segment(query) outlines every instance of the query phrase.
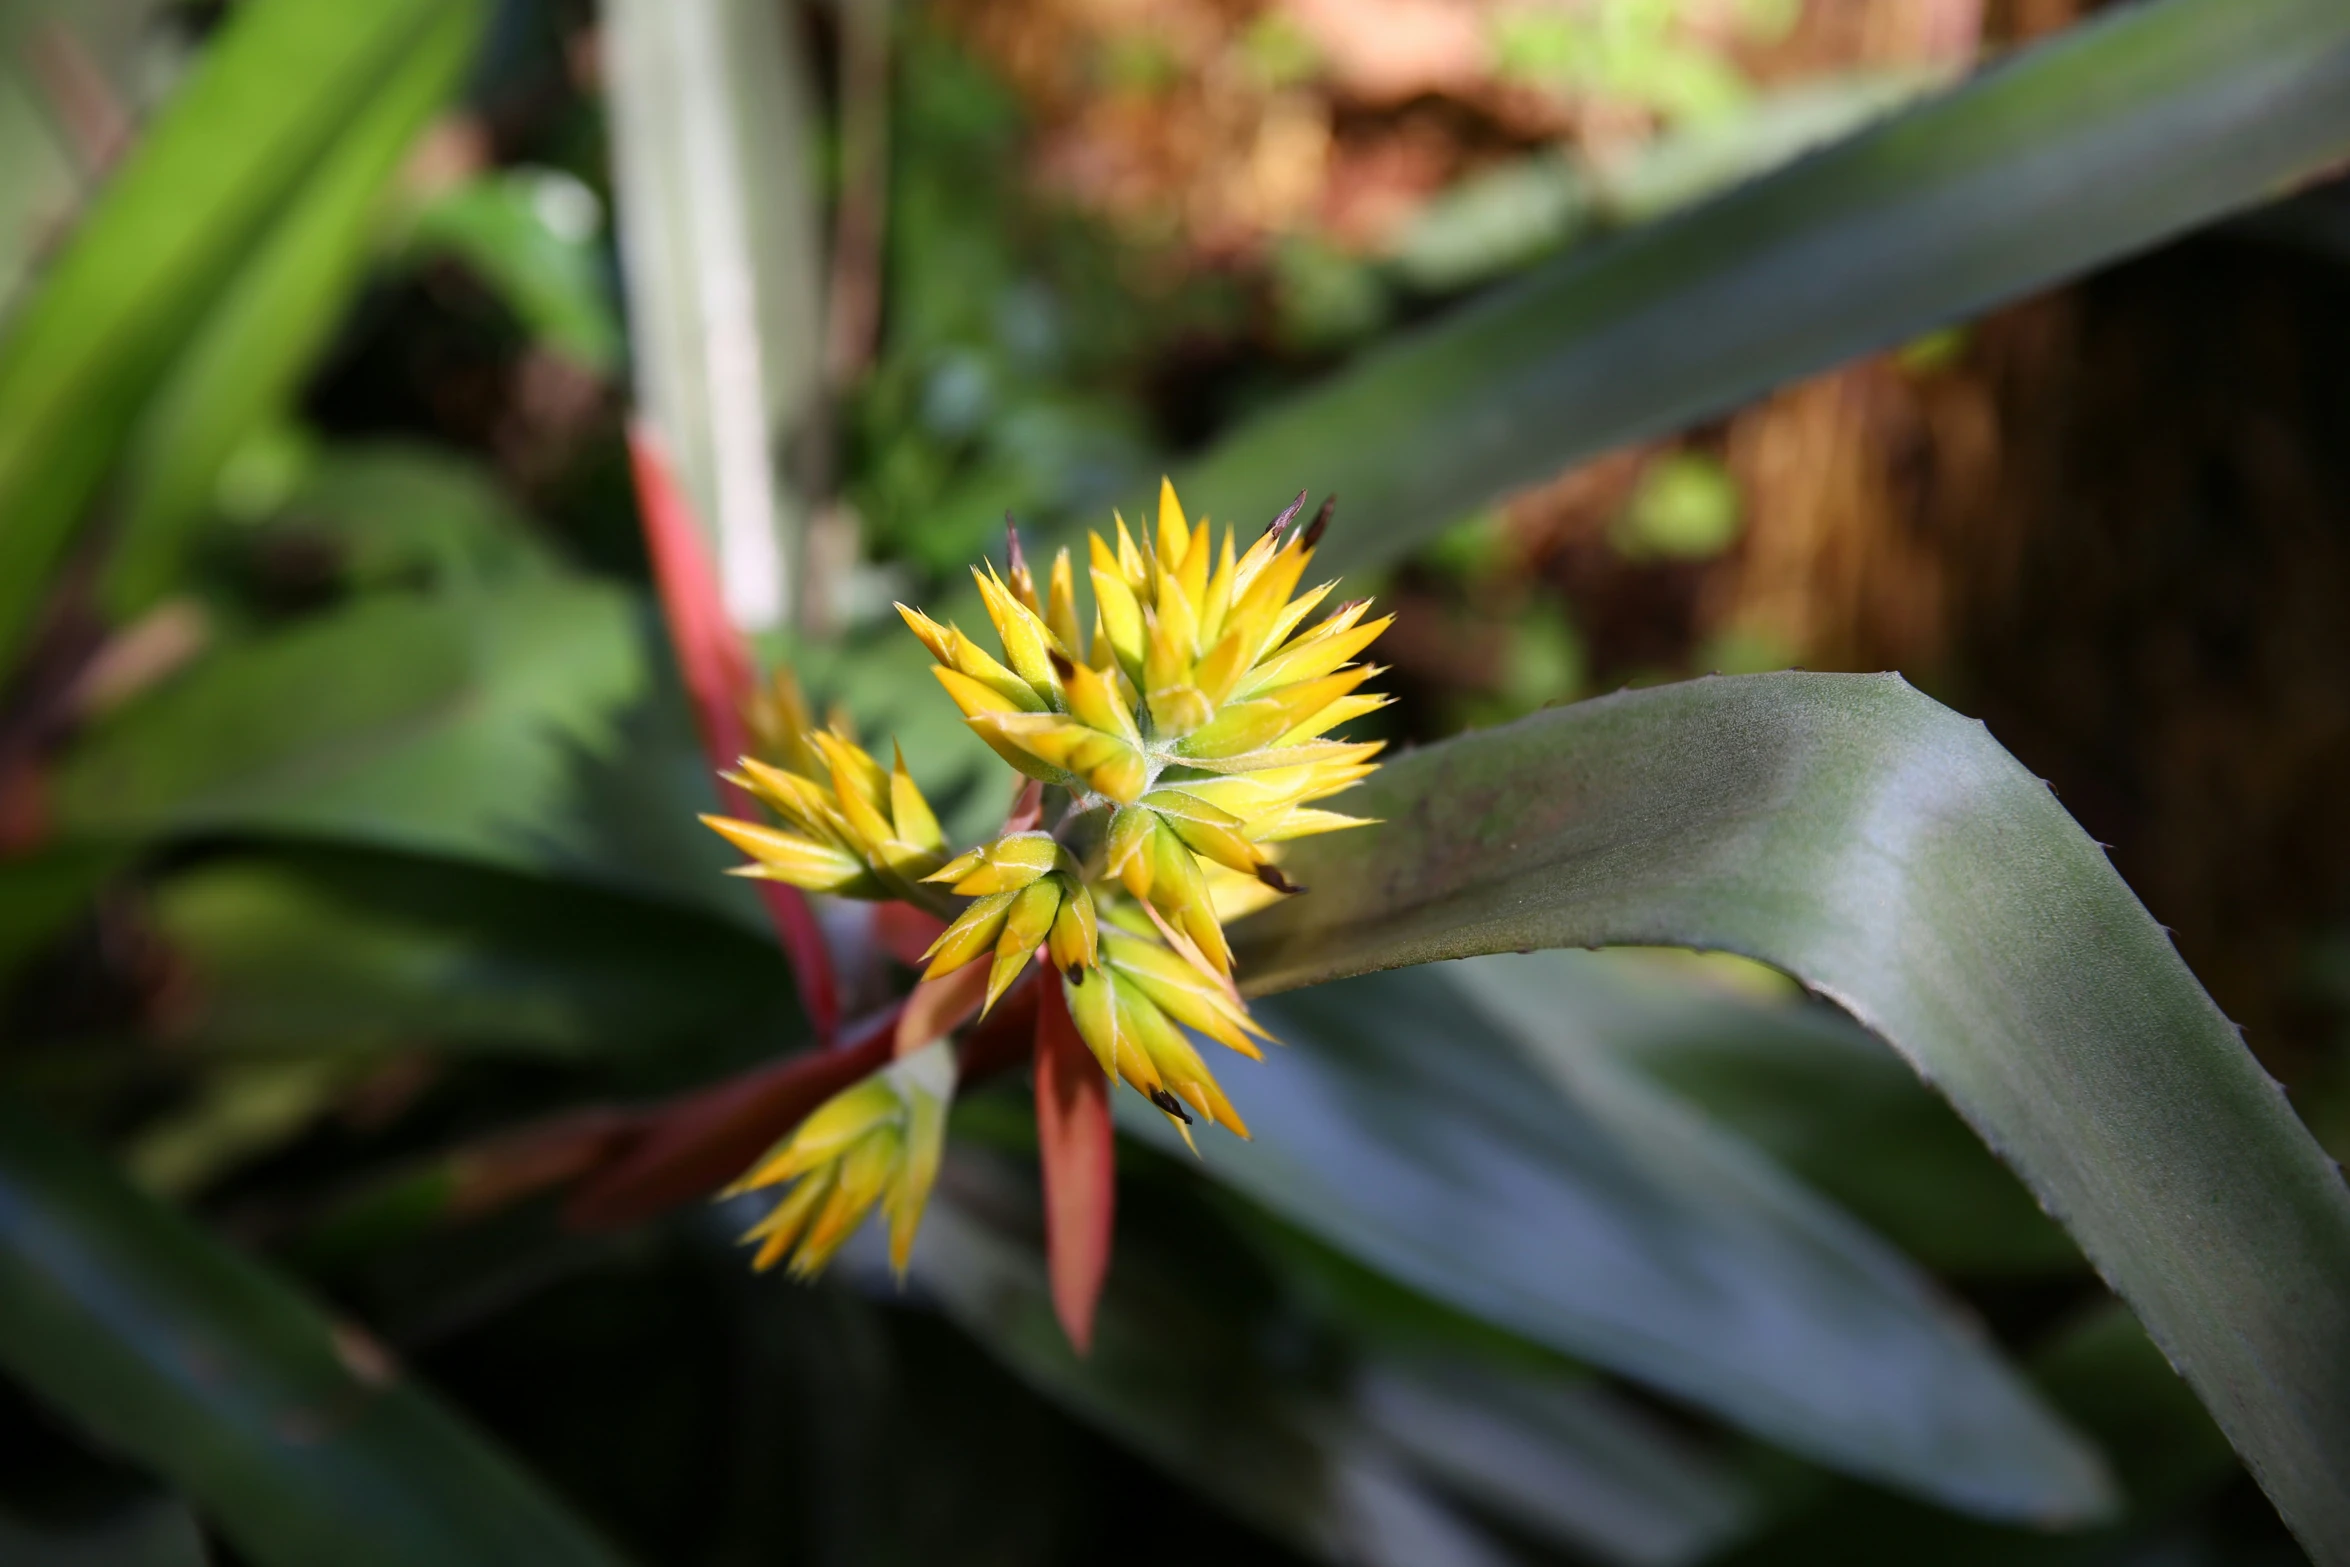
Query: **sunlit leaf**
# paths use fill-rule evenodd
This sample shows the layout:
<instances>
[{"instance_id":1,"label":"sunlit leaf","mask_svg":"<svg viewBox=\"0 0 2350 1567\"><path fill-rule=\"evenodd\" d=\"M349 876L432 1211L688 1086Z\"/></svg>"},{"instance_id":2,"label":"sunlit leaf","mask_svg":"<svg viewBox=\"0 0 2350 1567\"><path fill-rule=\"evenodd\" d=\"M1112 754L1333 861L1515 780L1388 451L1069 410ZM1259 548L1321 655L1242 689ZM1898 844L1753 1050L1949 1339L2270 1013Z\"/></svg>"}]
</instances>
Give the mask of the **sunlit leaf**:
<instances>
[{"instance_id":1,"label":"sunlit leaf","mask_svg":"<svg viewBox=\"0 0 2350 1567\"><path fill-rule=\"evenodd\" d=\"M56 816L62 832L99 841L232 832L328 839L596 880L758 922L755 903L722 873L727 851L692 820L709 798L706 769L657 677L646 619L633 596L612 587L548 578L441 594L370 597L256 640L226 647L112 716L67 757L56 780Z\"/></svg>"},{"instance_id":2,"label":"sunlit leaf","mask_svg":"<svg viewBox=\"0 0 2350 1567\"><path fill-rule=\"evenodd\" d=\"M282 410L356 289L379 197L424 121L458 85L475 43L482 12L472 4L446 4L399 54L224 287L153 393L124 454L115 535L99 591L105 611L124 620L150 605L171 583L191 533L211 508L215 483L241 439Z\"/></svg>"},{"instance_id":3,"label":"sunlit leaf","mask_svg":"<svg viewBox=\"0 0 2350 1567\"><path fill-rule=\"evenodd\" d=\"M1725 948L1774 964L1835 1001L1890 1042L2026 1180L2194 1386L2296 1533L2322 1560L2350 1555L2350 1402L2340 1398L2350 1347L2350 1191L2146 912L2055 798L1983 730L1891 677L1788 674L1705 680L1587 702L1403 756L1341 803L1386 822L1373 833L1301 844L1291 871L1313 889L1235 930L1242 970L1262 990L1476 953L1617 943Z\"/></svg>"},{"instance_id":4,"label":"sunlit leaf","mask_svg":"<svg viewBox=\"0 0 2350 1567\"><path fill-rule=\"evenodd\" d=\"M168 366L293 194L340 144L338 136L374 102L371 89L409 53L471 7L470 0L359 0L321 7L304 0L259 0L236 8L189 79L137 145L0 344L0 565L0 660L13 659L73 527Z\"/></svg>"}]
</instances>

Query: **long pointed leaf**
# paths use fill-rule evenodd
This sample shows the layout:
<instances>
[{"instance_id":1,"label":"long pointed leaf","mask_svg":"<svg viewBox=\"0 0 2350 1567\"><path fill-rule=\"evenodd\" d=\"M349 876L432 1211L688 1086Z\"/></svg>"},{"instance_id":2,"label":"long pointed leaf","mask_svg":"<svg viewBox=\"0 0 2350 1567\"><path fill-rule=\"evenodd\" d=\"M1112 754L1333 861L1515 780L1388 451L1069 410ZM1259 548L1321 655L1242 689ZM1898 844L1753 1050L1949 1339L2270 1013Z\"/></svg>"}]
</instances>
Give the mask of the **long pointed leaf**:
<instances>
[{"instance_id":1,"label":"long pointed leaf","mask_svg":"<svg viewBox=\"0 0 2350 1567\"><path fill-rule=\"evenodd\" d=\"M101 590L107 611L118 620L134 615L167 590L190 532L206 515L216 477L240 440L288 399L358 283L379 198L417 132L459 83L477 40L482 7L445 4L388 66L352 123L344 129L214 304L153 398L130 445L121 493L121 518Z\"/></svg>"},{"instance_id":2,"label":"long pointed leaf","mask_svg":"<svg viewBox=\"0 0 2350 1567\"><path fill-rule=\"evenodd\" d=\"M1619 961L1623 954L1555 951L1483 957L1450 970L1475 993L1533 1025L1516 1030L1539 1064L1574 1072L1590 1057L1651 1082L1744 1138L1929 1268L1941 1274L2024 1275L2079 1271L2085 1266L2076 1246L1943 1101L1891 1049L1833 1009L1815 1002L1737 996Z\"/></svg>"},{"instance_id":3,"label":"long pointed leaf","mask_svg":"<svg viewBox=\"0 0 2350 1567\"><path fill-rule=\"evenodd\" d=\"M1231 436L1184 476L1183 498L1219 518L1251 516L1302 481L1346 497L1346 522L1325 547L1325 563L1347 570L1387 560L1486 501L1614 445L1680 428L1769 388L2135 251L2261 199L2350 155L2350 10L2332 0L2157 0L2113 9L1957 90L1748 187L1617 241L1568 255L1493 298L1437 323Z\"/></svg>"},{"instance_id":4,"label":"long pointed leaf","mask_svg":"<svg viewBox=\"0 0 2350 1567\"><path fill-rule=\"evenodd\" d=\"M52 566L154 384L255 238L370 97L366 87L461 0L353 0L329 6L302 0L259 0L236 9L188 83L126 162L0 347L0 617L0 663L12 657L31 623Z\"/></svg>"},{"instance_id":5,"label":"long pointed leaf","mask_svg":"<svg viewBox=\"0 0 2350 1567\"><path fill-rule=\"evenodd\" d=\"M1404 756L1345 801L1351 812L1387 819L1355 840L1301 844L1294 873L1314 891L1237 927L1236 948L1254 987L1269 991L1381 968L1496 951L1610 944L1681 945L1736 950L1786 969L1888 1039L2024 1177L2193 1385L2311 1554L2326 1565L2350 1559L2350 1190L2096 845L1988 733L1890 676L1781 675L1705 680L1592 701Z\"/></svg>"},{"instance_id":6,"label":"long pointed leaf","mask_svg":"<svg viewBox=\"0 0 2350 1567\"><path fill-rule=\"evenodd\" d=\"M756 904L722 874L727 852L691 819L707 776L684 734L669 734L642 608L629 594L592 582L542 578L436 594L372 596L211 654L94 726L62 763L55 780L54 815L61 835L89 841L129 841L175 834L246 833L330 839L598 880L756 922Z\"/></svg>"},{"instance_id":7,"label":"long pointed leaf","mask_svg":"<svg viewBox=\"0 0 2350 1567\"><path fill-rule=\"evenodd\" d=\"M1553 1088L1476 992L1447 970L1362 976L1262 1004L1261 1017L1289 1047L1229 1072L1226 1085L1256 1134L1251 1142L1206 1135L1199 1150L1207 1172L1281 1218L1383 1275L1487 1324L1644 1383L1807 1457L1982 1516L2075 1524L2105 1512L2111 1495L2097 1460L2032 1394L2014 1370L1895 1252L1751 1152L1627 1074L1587 1070ZM1185 1157L1161 1118L1135 1095L1119 1096L1128 1133Z\"/></svg>"},{"instance_id":8,"label":"long pointed leaf","mask_svg":"<svg viewBox=\"0 0 2350 1567\"><path fill-rule=\"evenodd\" d=\"M609 1549L355 1330L332 1323L281 1281L125 1184L109 1167L16 1108L0 1109L0 1358L13 1374L126 1452L162 1472L217 1519L244 1552L269 1567L306 1567L329 1560L355 1567L402 1567L427 1562L454 1567L550 1567L618 1562Z\"/></svg>"}]
</instances>

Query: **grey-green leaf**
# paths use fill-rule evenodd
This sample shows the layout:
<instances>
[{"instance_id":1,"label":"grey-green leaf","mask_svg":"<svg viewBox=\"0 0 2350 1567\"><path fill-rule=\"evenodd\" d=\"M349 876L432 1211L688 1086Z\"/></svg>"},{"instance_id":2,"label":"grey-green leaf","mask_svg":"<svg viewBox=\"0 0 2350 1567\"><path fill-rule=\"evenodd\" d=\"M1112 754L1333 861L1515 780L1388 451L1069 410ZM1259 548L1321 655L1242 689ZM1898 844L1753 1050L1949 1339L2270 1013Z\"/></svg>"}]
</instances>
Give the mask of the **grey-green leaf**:
<instances>
[{"instance_id":1,"label":"grey-green leaf","mask_svg":"<svg viewBox=\"0 0 2350 1567\"><path fill-rule=\"evenodd\" d=\"M11 1374L120 1450L159 1471L215 1518L244 1553L267 1567L310 1567L327 1560L359 1567L554 1567L617 1563L619 1558L485 1440L414 1383L357 1329L334 1323L278 1279L124 1183L111 1167L17 1107L0 1107L0 1358Z\"/></svg>"},{"instance_id":2,"label":"grey-green leaf","mask_svg":"<svg viewBox=\"0 0 2350 1567\"><path fill-rule=\"evenodd\" d=\"M1220 1074L1255 1137L1200 1136L1206 1171L1292 1224L1401 1284L1524 1339L1635 1379L1810 1458L1985 1517L2078 1523L2104 1514L2112 1497L2099 1460L2037 1398L1992 1346L1891 1247L1648 1084L1595 1058L1552 1083L1454 973L1432 970L1358 977L1261 1004L1260 1017L1288 1047ZM1158 1113L1130 1094L1118 1099L1127 1130L1179 1149Z\"/></svg>"},{"instance_id":3,"label":"grey-green leaf","mask_svg":"<svg viewBox=\"0 0 2350 1567\"><path fill-rule=\"evenodd\" d=\"M173 955L184 987L171 1029L175 1045L233 1053L368 1055L424 1042L448 1048L653 1058L708 1038L789 1039L796 1014L789 969L763 934L590 884L510 874L463 862L374 853L281 848L257 853L211 856L151 883L147 916Z\"/></svg>"},{"instance_id":4,"label":"grey-green leaf","mask_svg":"<svg viewBox=\"0 0 2350 1567\"><path fill-rule=\"evenodd\" d=\"M1182 476L1185 502L1220 519L1259 517L1302 482L1346 497L1323 563L1349 570L1387 561L1496 496L1622 442L1670 432L1769 388L2135 251L2265 198L2350 156L2350 10L2332 0L2157 0L2112 9L1952 92L1740 190L1619 239L1569 253L1499 295L1442 320L1234 433Z\"/></svg>"},{"instance_id":5,"label":"grey-green leaf","mask_svg":"<svg viewBox=\"0 0 2350 1567\"><path fill-rule=\"evenodd\" d=\"M1892 677L1784 674L1696 681L1583 703L1401 757L1342 803L1384 826L1301 843L1291 867L1312 892L1238 926L1235 947L1254 988L1274 991L1374 969L1498 951L1607 944L1682 945L1736 950L1789 971L1887 1039L2027 1181L2197 1390L2296 1533L2320 1563L2350 1563L2350 1191L2129 889L2053 796L1982 729Z\"/></svg>"},{"instance_id":6,"label":"grey-green leaf","mask_svg":"<svg viewBox=\"0 0 2350 1567\"><path fill-rule=\"evenodd\" d=\"M1518 1034L1539 1061L1570 1072L1592 1055L1657 1084L1739 1134L1936 1272L1996 1276L2060 1273L2084 1267L2078 1249L1950 1109L1884 1044L1825 1004L1808 1000L1764 1000L1690 982L1619 952L1550 951L1472 959L1455 971L1485 1003L1519 1019Z\"/></svg>"}]
</instances>

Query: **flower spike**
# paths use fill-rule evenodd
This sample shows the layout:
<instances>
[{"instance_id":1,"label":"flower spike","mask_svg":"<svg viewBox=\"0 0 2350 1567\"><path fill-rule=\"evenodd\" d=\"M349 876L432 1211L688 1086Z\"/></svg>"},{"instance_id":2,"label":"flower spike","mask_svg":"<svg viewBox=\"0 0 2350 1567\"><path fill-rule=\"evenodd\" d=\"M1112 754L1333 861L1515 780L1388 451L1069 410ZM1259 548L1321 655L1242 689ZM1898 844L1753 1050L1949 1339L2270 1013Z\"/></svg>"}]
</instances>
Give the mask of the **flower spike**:
<instances>
[{"instance_id":1,"label":"flower spike","mask_svg":"<svg viewBox=\"0 0 2350 1567\"><path fill-rule=\"evenodd\" d=\"M790 1253L789 1271L804 1279L820 1273L877 1202L888 1220L892 1268L903 1278L919 1222L943 1154L947 1110L958 1073L952 1046L941 1040L872 1074L823 1104L721 1197L730 1197L791 1181L793 1189L741 1240L759 1245L752 1266L764 1271Z\"/></svg>"},{"instance_id":2,"label":"flower spike","mask_svg":"<svg viewBox=\"0 0 2350 1567\"><path fill-rule=\"evenodd\" d=\"M927 980L967 970L990 1010L1042 959L1064 1045L1055 1072L1099 1070L1136 1090L1190 1137L1202 1122L1249 1135L1202 1054L1201 1039L1255 1060L1270 1039L1239 996L1224 921L1300 892L1277 863L1288 840L1366 825L1320 804L1369 775L1382 745L1345 736L1389 699L1362 688L1381 671L1360 658L1390 622L1356 599L1324 612L1335 585L1302 586L1336 505L1332 496L1301 526L1303 490L1253 539L1188 515L1166 481L1142 529L1117 516L1083 550L1033 558L1008 514L1003 565L973 569L994 648L908 605L896 606L968 727L1030 782L1015 813L993 840L954 854L899 753L886 769L840 724L814 728L802 701L782 687L755 727L764 756L744 759L739 777L774 820L706 819L751 860L740 871L842 896L905 900L940 921L920 960ZM869 1209L885 1208L899 1267L927 1186L954 1074L949 1045L912 1054L830 1102L745 1178L743 1188L796 1183L749 1236L764 1267L788 1255L795 1273L818 1270ZM1094 602L1079 609L1081 577Z\"/></svg>"}]
</instances>

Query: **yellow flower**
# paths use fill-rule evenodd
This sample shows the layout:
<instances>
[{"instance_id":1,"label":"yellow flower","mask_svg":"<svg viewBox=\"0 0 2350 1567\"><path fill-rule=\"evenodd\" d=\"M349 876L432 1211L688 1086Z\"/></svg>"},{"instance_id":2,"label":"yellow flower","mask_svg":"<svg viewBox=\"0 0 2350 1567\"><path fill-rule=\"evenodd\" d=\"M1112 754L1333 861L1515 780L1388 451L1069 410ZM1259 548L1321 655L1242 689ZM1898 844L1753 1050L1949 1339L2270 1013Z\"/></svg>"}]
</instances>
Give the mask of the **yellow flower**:
<instances>
[{"instance_id":1,"label":"yellow flower","mask_svg":"<svg viewBox=\"0 0 2350 1567\"><path fill-rule=\"evenodd\" d=\"M945 842L937 819L905 767L901 751L887 772L841 728L805 731L795 749L824 770L825 778L744 756L730 778L774 811L782 827L708 814L702 820L753 860L736 874L783 881L805 889L858 898L928 902L918 886L945 858Z\"/></svg>"},{"instance_id":2,"label":"yellow flower","mask_svg":"<svg viewBox=\"0 0 2350 1567\"><path fill-rule=\"evenodd\" d=\"M733 1196L785 1182L796 1183L768 1215L744 1234L743 1243L759 1245L752 1265L763 1271L790 1252L789 1271L804 1279L820 1272L878 1202L888 1222L892 1265L901 1277L942 1155L947 1111L958 1075L953 1047L942 1040L895 1062L828 1100L723 1196Z\"/></svg>"},{"instance_id":3,"label":"yellow flower","mask_svg":"<svg viewBox=\"0 0 2350 1567\"><path fill-rule=\"evenodd\" d=\"M935 818L898 757L888 772L856 745L842 721L817 730L788 681L754 708L751 727L780 766L745 758L738 781L774 811L776 825L704 818L754 860L740 872L852 897L905 899L952 919L924 956L927 979L988 959L984 1007L993 1008L1041 951L1056 969L1075 1026L1107 1074L1133 1086L1186 1131L1196 1116L1248 1135L1186 1030L1253 1058L1266 1038L1235 989L1223 921L1296 889L1277 867L1282 843L1364 823L1315 805L1370 774L1380 745L1329 738L1389 699L1360 689L1379 670L1356 660L1389 623L1350 601L1313 620L1334 585L1298 592L1330 510L1294 528L1304 495L1248 546L1185 518L1171 485L1163 482L1156 528L1138 541L1122 518L1087 545L1092 614L1081 621L1072 553L1057 552L1041 593L1013 535L1006 570L974 570L997 650L902 603L900 615L935 658L935 675L977 735L1018 771L1058 791L1049 832L1032 823L950 859ZM833 1100L743 1183L800 1182L753 1234L764 1267L795 1246L793 1269L814 1272L867 1209L890 1193L893 1237L910 1237L952 1082L951 1060L931 1102L908 1077L911 1057ZM917 1124L931 1128L928 1154L914 1148Z\"/></svg>"},{"instance_id":4,"label":"yellow flower","mask_svg":"<svg viewBox=\"0 0 2350 1567\"><path fill-rule=\"evenodd\" d=\"M1232 534L1187 522L1171 485L1163 481L1156 537L1144 548L1117 518L1115 546L1097 534L1088 543L1096 612L1090 639L1079 632L1070 552L1057 554L1042 598L1015 546L1008 580L991 570L973 573L1004 655L1000 662L960 630L900 604L900 613L937 659L935 673L977 733L1027 774L1071 791L1071 818L1109 811L1102 871L1147 903L1220 975L1231 962L1207 883L1209 866L1250 874L1275 891L1290 891L1265 845L1357 823L1306 803L1344 789L1368 772L1379 745L1327 741L1327 732L1386 703L1356 689L1378 670L1351 662L1390 622L1364 620L1365 604L1350 603L1301 631L1330 586L1294 596L1327 515L1292 533L1296 503L1243 552Z\"/></svg>"},{"instance_id":5,"label":"yellow flower","mask_svg":"<svg viewBox=\"0 0 2350 1567\"><path fill-rule=\"evenodd\" d=\"M1151 992L1122 966L1110 965L1064 977L1064 995L1079 1032L1106 1072L1128 1083L1187 1132L1192 1118L1185 1105L1243 1137L1250 1135L1200 1057Z\"/></svg>"},{"instance_id":6,"label":"yellow flower","mask_svg":"<svg viewBox=\"0 0 2350 1567\"><path fill-rule=\"evenodd\" d=\"M953 893L976 898L930 946L925 977L934 979L994 949L983 1010L991 1009L1041 945L1046 946L1057 969L1090 967L1097 960L1097 924L1093 900L1076 861L1049 833L1030 831L1010 835L964 854L926 879L950 883Z\"/></svg>"},{"instance_id":7,"label":"yellow flower","mask_svg":"<svg viewBox=\"0 0 2350 1567\"><path fill-rule=\"evenodd\" d=\"M1068 791L1068 808L1052 834L1019 833L964 856L930 877L976 898L928 953L933 976L992 953L988 1004L1009 986L1046 936L1076 1024L1103 1065L1184 1124L1193 1110L1239 1132L1242 1125L1178 1024L1253 1055L1259 1031L1235 992L1219 908L1236 907L1230 883L1243 876L1265 897L1296 891L1274 864L1281 841L1361 824L1310 804L1360 781L1380 746L1328 740L1329 732L1386 704L1358 688L1378 670L1353 661L1390 622L1351 602L1308 625L1331 585L1297 593L1328 512L1293 532L1303 496L1249 547L1186 519L1171 485L1163 482L1156 532L1139 543L1120 517L1113 542L1095 534L1087 549L1095 609L1089 635L1078 616L1072 555L1058 552L1041 595L1013 536L1008 572L973 572L1001 654L903 604L899 613L936 659L935 675L983 741L1028 776ZM1103 918L1122 928L1096 939Z\"/></svg>"}]
</instances>

